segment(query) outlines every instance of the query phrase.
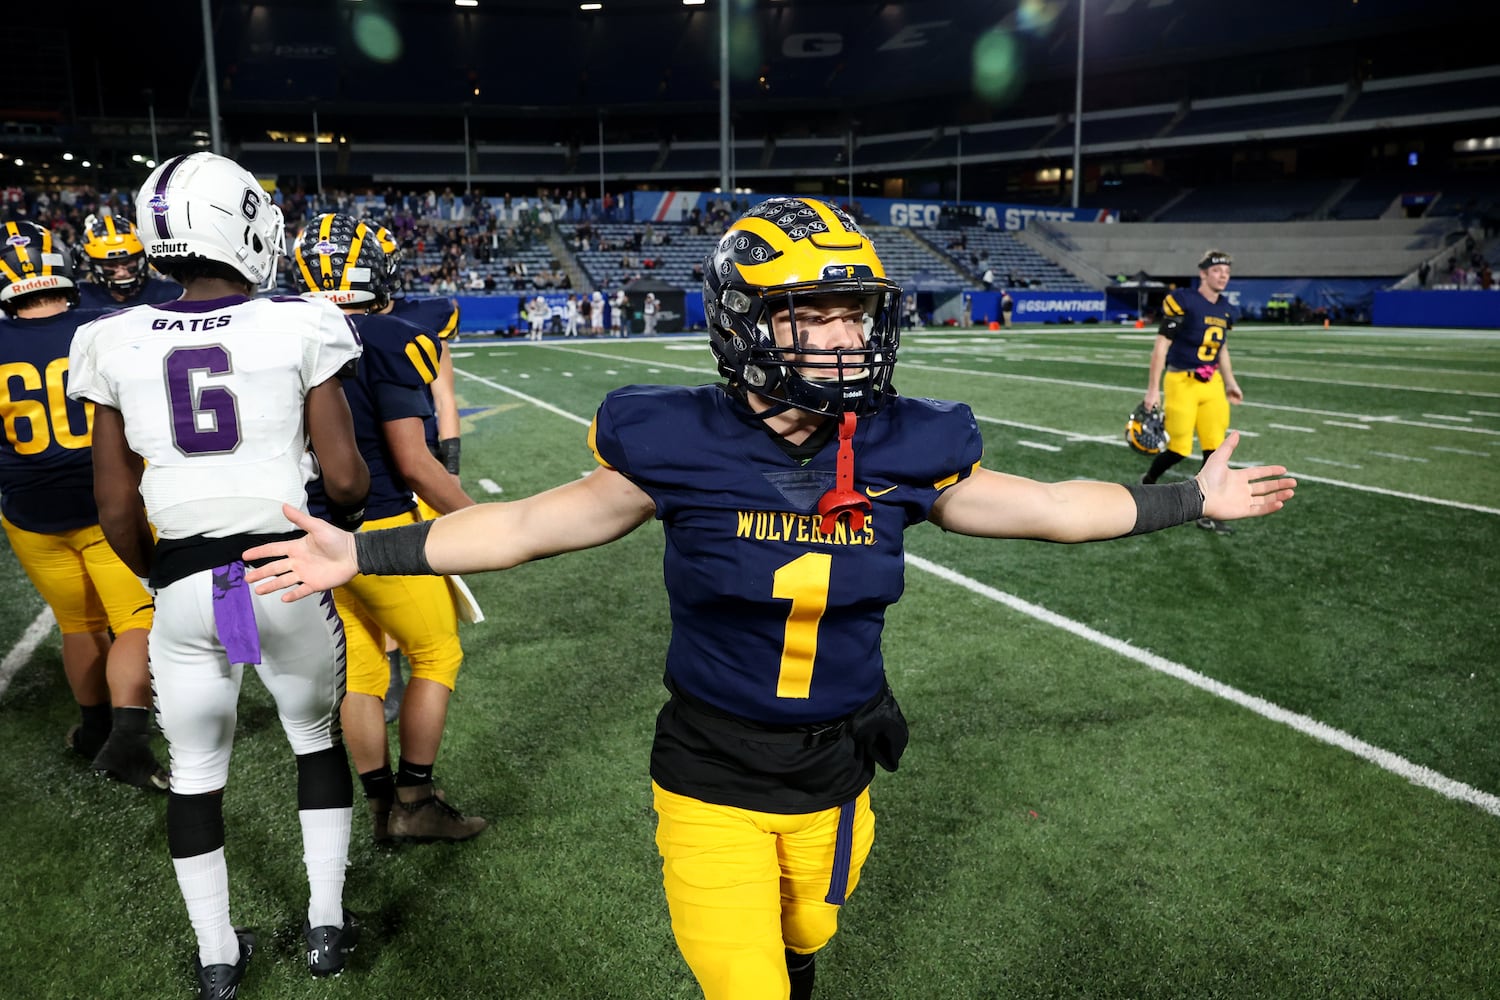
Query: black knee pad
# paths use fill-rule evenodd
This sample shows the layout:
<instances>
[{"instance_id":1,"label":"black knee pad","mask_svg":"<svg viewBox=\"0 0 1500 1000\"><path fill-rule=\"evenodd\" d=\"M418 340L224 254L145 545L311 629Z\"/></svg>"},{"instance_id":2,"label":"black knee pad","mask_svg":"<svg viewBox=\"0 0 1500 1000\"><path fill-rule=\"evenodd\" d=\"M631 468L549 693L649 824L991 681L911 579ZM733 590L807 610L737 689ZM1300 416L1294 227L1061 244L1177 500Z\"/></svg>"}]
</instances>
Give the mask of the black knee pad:
<instances>
[{"instance_id":1,"label":"black knee pad","mask_svg":"<svg viewBox=\"0 0 1500 1000\"><path fill-rule=\"evenodd\" d=\"M336 743L328 749L296 757L298 776L298 810L351 808L353 804L353 783L345 747L342 743Z\"/></svg>"},{"instance_id":2,"label":"black knee pad","mask_svg":"<svg viewBox=\"0 0 1500 1000\"><path fill-rule=\"evenodd\" d=\"M167 830L169 850L172 858L188 858L210 853L223 847L225 842L221 792L187 795L171 792L168 797L167 812Z\"/></svg>"}]
</instances>

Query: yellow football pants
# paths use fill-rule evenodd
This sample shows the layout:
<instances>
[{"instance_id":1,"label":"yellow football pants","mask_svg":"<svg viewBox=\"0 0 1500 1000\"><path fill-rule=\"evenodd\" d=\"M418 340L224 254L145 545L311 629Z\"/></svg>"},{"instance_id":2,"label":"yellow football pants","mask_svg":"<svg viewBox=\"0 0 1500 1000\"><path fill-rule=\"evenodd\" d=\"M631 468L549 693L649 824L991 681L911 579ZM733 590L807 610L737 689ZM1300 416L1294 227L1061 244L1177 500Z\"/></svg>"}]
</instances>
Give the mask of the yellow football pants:
<instances>
[{"instance_id":1,"label":"yellow football pants","mask_svg":"<svg viewBox=\"0 0 1500 1000\"><path fill-rule=\"evenodd\" d=\"M1216 450L1226 437L1230 421L1230 409L1221 374L1216 370L1209 382L1199 382L1190 371L1168 371L1163 376L1164 404L1164 426L1169 438L1168 450L1183 456L1191 454L1195 429L1201 449Z\"/></svg>"},{"instance_id":2,"label":"yellow football pants","mask_svg":"<svg viewBox=\"0 0 1500 1000\"><path fill-rule=\"evenodd\" d=\"M109 627L117 635L131 629L150 629L153 621L153 598L107 543L101 528L95 525L58 533L40 533L24 530L4 520L3 527L14 552L31 582L52 610L62 634L103 632Z\"/></svg>"},{"instance_id":3,"label":"yellow football pants","mask_svg":"<svg viewBox=\"0 0 1500 1000\"><path fill-rule=\"evenodd\" d=\"M791 989L785 963L785 948L806 955L823 947L836 932L839 906L829 902L840 809L835 808L809 814L776 814L711 804L667 791L653 782L654 806L658 816L656 842L663 861L663 878L674 935L680 950L708 1000L786 1000ZM851 858L844 895L852 894L874 839L874 817L867 788L855 801Z\"/></svg>"},{"instance_id":4,"label":"yellow football pants","mask_svg":"<svg viewBox=\"0 0 1500 1000\"><path fill-rule=\"evenodd\" d=\"M347 647L347 691L384 699L390 680L390 669L384 646L384 635L392 636L411 663L412 677L435 681L453 690L463 655L457 631L457 615L447 580L437 576L356 576L347 584L334 590L335 603L344 625ZM420 517L413 511L367 522L359 530L366 531L415 523Z\"/></svg>"}]
</instances>

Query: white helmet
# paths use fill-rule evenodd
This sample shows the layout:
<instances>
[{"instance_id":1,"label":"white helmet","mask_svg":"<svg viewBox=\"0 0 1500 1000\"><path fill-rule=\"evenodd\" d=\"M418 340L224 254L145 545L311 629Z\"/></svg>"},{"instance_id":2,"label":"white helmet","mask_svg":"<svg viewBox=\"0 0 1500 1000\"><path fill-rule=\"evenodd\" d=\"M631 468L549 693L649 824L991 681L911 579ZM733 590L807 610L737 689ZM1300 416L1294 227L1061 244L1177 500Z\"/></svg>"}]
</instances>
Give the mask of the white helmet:
<instances>
[{"instance_id":1,"label":"white helmet","mask_svg":"<svg viewBox=\"0 0 1500 1000\"><path fill-rule=\"evenodd\" d=\"M227 264L255 285L267 291L274 286L277 258L286 252L283 214L252 174L230 159L203 150L174 157L153 170L137 196L137 232L152 263L174 258L202 258Z\"/></svg>"}]
</instances>

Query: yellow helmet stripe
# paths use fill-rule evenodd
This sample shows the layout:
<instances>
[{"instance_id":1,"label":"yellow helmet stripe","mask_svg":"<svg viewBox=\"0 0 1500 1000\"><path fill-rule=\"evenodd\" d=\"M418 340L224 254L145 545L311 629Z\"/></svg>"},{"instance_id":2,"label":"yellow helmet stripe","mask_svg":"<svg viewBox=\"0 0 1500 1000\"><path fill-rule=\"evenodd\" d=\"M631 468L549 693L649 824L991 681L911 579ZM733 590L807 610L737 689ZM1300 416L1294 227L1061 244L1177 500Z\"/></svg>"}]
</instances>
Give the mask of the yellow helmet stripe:
<instances>
[{"instance_id":1,"label":"yellow helmet stripe","mask_svg":"<svg viewBox=\"0 0 1500 1000\"><path fill-rule=\"evenodd\" d=\"M17 259L22 266L23 272L29 270L26 266L31 263L30 254L24 245L14 244ZM19 228L14 221L6 223L7 237L16 237L20 235ZM19 276L12 274L12 280L20 280Z\"/></svg>"},{"instance_id":2,"label":"yellow helmet stripe","mask_svg":"<svg viewBox=\"0 0 1500 1000\"><path fill-rule=\"evenodd\" d=\"M351 281L351 273L358 259L363 242L368 230L362 223L355 227L355 234L351 242L340 285L340 289L349 290Z\"/></svg>"},{"instance_id":3,"label":"yellow helmet stripe","mask_svg":"<svg viewBox=\"0 0 1500 1000\"><path fill-rule=\"evenodd\" d=\"M334 216L332 213L323 216L319 229L319 239L320 243L328 241ZM331 278L332 274L331 260L328 254L319 252L319 269L324 279Z\"/></svg>"},{"instance_id":4,"label":"yellow helmet stripe","mask_svg":"<svg viewBox=\"0 0 1500 1000\"><path fill-rule=\"evenodd\" d=\"M303 251L302 242L300 239L293 253L307 291L313 291L317 289L317 284L314 279Z\"/></svg>"}]
</instances>

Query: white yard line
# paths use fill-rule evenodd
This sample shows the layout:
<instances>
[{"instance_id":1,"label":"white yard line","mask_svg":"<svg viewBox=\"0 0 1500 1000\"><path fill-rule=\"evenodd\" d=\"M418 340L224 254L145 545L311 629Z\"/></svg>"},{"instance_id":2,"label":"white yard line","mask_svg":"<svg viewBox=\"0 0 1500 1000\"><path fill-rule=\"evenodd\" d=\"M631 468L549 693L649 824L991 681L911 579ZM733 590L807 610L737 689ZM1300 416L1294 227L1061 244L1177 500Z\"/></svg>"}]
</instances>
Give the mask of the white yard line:
<instances>
[{"instance_id":1,"label":"white yard line","mask_svg":"<svg viewBox=\"0 0 1500 1000\"><path fill-rule=\"evenodd\" d=\"M1231 702L1262 717L1287 726L1300 733L1358 756L1416 785L1430 789L1448 798L1469 803L1495 816L1500 816L1500 797L1465 784L1358 739L1348 733L1229 686L1183 666L1032 603L990 587L943 566L907 552L906 563L1034 619L1063 630L1152 669Z\"/></svg>"},{"instance_id":2,"label":"white yard line","mask_svg":"<svg viewBox=\"0 0 1500 1000\"><path fill-rule=\"evenodd\" d=\"M1363 424L1333 420L1324 420L1323 423L1327 425L1367 431L1372 428L1367 424Z\"/></svg>"},{"instance_id":3,"label":"white yard line","mask_svg":"<svg viewBox=\"0 0 1500 1000\"><path fill-rule=\"evenodd\" d=\"M1268 426L1274 429L1304 433L1317 433L1315 428L1306 427L1295 425L1288 425L1277 423L1269 423Z\"/></svg>"},{"instance_id":4,"label":"white yard line","mask_svg":"<svg viewBox=\"0 0 1500 1000\"><path fill-rule=\"evenodd\" d=\"M17 673L26 664L37 647L50 633L55 624L55 619L50 608L44 607L0 662L0 696L2 696Z\"/></svg>"},{"instance_id":5,"label":"white yard line","mask_svg":"<svg viewBox=\"0 0 1500 1000\"><path fill-rule=\"evenodd\" d=\"M1024 440L1019 440L1015 443L1020 446L1040 450L1051 452L1061 452L1062 448L1058 446Z\"/></svg>"},{"instance_id":6,"label":"white yard line","mask_svg":"<svg viewBox=\"0 0 1500 1000\"><path fill-rule=\"evenodd\" d=\"M1356 470L1361 469L1362 465L1348 463L1324 458L1308 456L1302 459L1304 461Z\"/></svg>"}]
</instances>

